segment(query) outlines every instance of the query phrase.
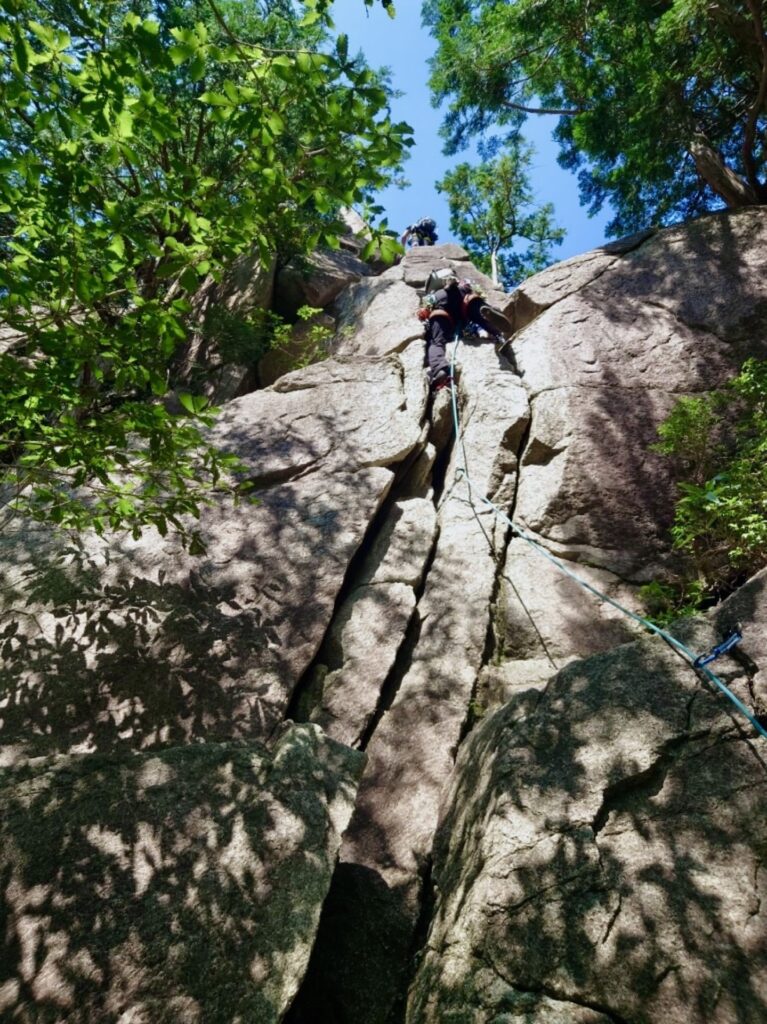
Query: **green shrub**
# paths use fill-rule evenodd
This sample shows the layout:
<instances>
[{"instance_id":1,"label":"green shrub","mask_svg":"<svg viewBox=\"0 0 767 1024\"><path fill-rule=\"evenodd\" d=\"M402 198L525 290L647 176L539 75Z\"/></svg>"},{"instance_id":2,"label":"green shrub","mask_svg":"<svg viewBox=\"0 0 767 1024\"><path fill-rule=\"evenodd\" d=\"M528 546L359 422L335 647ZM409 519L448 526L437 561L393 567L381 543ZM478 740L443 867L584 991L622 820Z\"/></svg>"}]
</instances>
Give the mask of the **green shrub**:
<instances>
[{"instance_id":1,"label":"green shrub","mask_svg":"<svg viewBox=\"0 0 767 1024\"><path fill-rule=\"evenodd\" d=\"M223 362L227 364L255 365L269 349L282 346L290 335L290 327L275 312L258 308L244 314L231 312L222 305L216 305L207 313L203 331L206 340L214 341Z\"/></svg>"},{"instance_id":2,"label":"green shrub","mask_svg":"<svg viewBox=\"0 0 767 1024\"><path fill-rule=\"evenodd\" d=\"M330 353L330 345L333 335L333 330L321 323L317 322L310 325L307 333L301 337L300 350L296 352L296 347L293 343L293 334L289 332L282 336L275 346L281 348L290 355L290 370L300 369L327 358ZM308 306L303 306L296 312L301 321L308 322L323 311L319 308Z\"/></svg>"},{"instance_id":3,"label":"green shrub","mask_svg":"<svg viewBox=\"0 0 767 1024\"><path fill-rule=\"evenodd\" d=\"M688 558L688 571L677 579L666 583L655 582L642 590L650 612L662 618L698 607L726 593L740 578L762 566L767 559L767 361L749 359L739 374L720 391L700 398L681 398L658 432L660 440L652 448L675 461L679 493L671 532L674 548Z\"/></svg>"}]
</instances>

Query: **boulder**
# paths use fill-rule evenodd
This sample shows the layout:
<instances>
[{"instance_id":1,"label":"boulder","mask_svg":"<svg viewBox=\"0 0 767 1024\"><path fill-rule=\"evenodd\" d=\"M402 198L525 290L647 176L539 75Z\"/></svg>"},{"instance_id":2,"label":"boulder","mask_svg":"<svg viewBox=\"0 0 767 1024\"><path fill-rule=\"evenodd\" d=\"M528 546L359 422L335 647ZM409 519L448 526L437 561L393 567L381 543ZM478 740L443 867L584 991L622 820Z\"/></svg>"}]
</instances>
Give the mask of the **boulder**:
<instances>
[{"instance_id":1,"label":"boulder","mask_svg":"<svg viewBox=\"0 0 767 1024\"><path fill-rule=\"evenodd\" d=\"M403 282L380 277L360 282L345 291L336 304L337 323L336 336L333 348L334 354L341 356L363 355L368 356L380 356L400 351L412 341L423 337L424 325L418 320L416 313L421 303L416 291Z\"/></svg>"},{"instance_id":2,"label":"boulder","mask_svg":"<svg viewBox=\"0 0 767 1024\"><path fill-rule=\"evenodd\" d=\"M221 284L217 287L212 301L223 306L232 313L244 314L256 309L269 309L272 303L275 280L276 260L272 259L266 266L258 255L254 253L241 256L233 265Z\"/></svg>"},{"instance_id":3,"label":"boulder","mask_svg":"<svg viewBox=\"0 0 767 1024\"><path fill-rule=\"evenodd\" d=\"M289 726L271 751L256 743L191 745L142 755L65 757L0 771L0 870L3 876L2 949L0 956L0 1017L5 1020L160 1024L171 1020L194 1024L226 1024L239 1019L274 1024L282 1020L306 968L343 831L350 815L364 756L327 739L314 726Z\"/></svg>"},{"instance_id":4,"label":"boulder","mask_svg":"<svg viewBox=\"0 0 767 1024\"><path fill-rule=\"evenodd\" d=\"M401 262L404 269L404 281L412 288L423 291L432 272L444 268L451 268L459 278L469 278L479 286L488 299L489 303L502 310L506 308L510 299L502 290L494 286L491 279L481 272L470 262L468 253L459 246L451 243L444 245L410 248Z\"/></svg>"},{"instance_id":5,"label":"boulder","mask_svg":"<svg viewBox=\"0 0 767 1024\"><path fill-rule=\"evenodd\" d=\"M446 799L434 851L435 910L425 952L410 993L407 1024L430 1024L450 1019L552 1021L687 1021L698 1024L761 1020L767 1012L767 928L760 910L767 892L762 866L767 840L767 820L761 810L767 773L762 753L765 742L721 694L703 684L688 664L658 638L639 640L564 668L542 691L522 692L479 725L461 751ZM765 652L766 582L764 573L740 592L736 610L753 609L753 618L742 622L752 656ZM748 703L751 682L737 663L725 658L718 670ZM687 627L698 651L713 645L719 633L701 620Z\"/></svg>"},{"instance_id":6,"label":"boulder","mask_svg":"<svg viewBox=\"0 0 767 1024\"><path fill-rule=\"evenodd\" d=\"M255 252L239 257L224 280L218 284L209 276L193 300L194 314L198 327L192 334L180 359L177 382L181 386L191 387L209 397L213 404L219 405L254 389L257 383L256 364L264 349L263 330L249 325L248 320L256 311L269 309L272 303L276 266L274 258L266 266Z\"/></svg>"},{"instance_id":7,"label":"boulder","mask_svg":"<svg viewBox=\"0 0 767 1024\"><path fill-rule=\"evenodd\" d=\"M299 309L304 306L323 308L327 306L350 284L370 274L370 266L348 251L322 249L289 263L278 272L275 283L274 310L293 322Z\"/></svg>"},{"instance_id":8,"label":"boulder","mask_svg":"<svg viewBox=\"0 0 767 1024\"><path fill-rule=\"evenodd\" d=\"M343 207L339 212L339 218L345 227L344 233L340 236L339 241L341 248L346 249L359 258L369 238L369 229L362 217L352 207Z\"/></svg>"},{"instance_id":9,"label":"boulder","mask_svg":"<svg viewBox=\"0 0 767 1024\"><path fill-rule=\"evenodd\" d=\"M454 243L448 243L432 246L417 246L409 248L402 260L406 282L414 288L423 287L430 273L435 269L441 266L459 264L474 270L469 261L469 256L465 249Z\"/></svg>"}]
</instances>

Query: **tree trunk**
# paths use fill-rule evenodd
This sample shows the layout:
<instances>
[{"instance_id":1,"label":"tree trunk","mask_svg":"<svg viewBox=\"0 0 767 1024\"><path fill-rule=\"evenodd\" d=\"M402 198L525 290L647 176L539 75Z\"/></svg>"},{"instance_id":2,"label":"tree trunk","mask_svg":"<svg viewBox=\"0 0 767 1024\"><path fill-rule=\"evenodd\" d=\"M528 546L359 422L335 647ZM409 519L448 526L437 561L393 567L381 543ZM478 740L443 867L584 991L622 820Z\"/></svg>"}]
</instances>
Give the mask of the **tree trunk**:
<instances>
[{"instance_id":1,"label":"tree trunk","mask_svg":"<svg viewBox=\"0 0 767 1024\"><path fill-rule=\"evenodd\" d=\"M499 284L497 254L496 250L491 250L491 267L492 279L493 283L496 287L500 285Z\"/></svg>"},{"instance_id":2,"label":"tree trunk","mask_svg":"<svg viewBox=\"0 0 767 1024\"><path fill-rule=\"evenodd\" d=\"M698 136L693 139L689 148L699 174L715 193L721 197L730 208L734 208L759 204L759 199L751 186L726 166L719 155L703 138Z\"/></svg>"}]
</instances>

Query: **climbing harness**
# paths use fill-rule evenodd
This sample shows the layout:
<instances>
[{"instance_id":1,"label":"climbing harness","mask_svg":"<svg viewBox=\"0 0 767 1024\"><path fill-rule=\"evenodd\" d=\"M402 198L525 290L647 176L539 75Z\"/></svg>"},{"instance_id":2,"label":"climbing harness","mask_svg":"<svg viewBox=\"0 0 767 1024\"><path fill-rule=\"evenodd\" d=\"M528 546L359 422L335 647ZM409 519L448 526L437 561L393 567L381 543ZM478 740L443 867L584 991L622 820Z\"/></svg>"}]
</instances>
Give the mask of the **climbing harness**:
<instances>
[{"instance_id":1,"label":"climbing harness","mask_svg":"<svg viewBox=\"0 0 767 1024\"><path fill-rule=\"evenodd\" d=\"M456 441L463 454L463 467L459 467L456 473L456 480L465 479L469 492L469 502L473 508L472 489L478 493L480 501L512 529L514 533L566 575L603 602L608 604L660 637L683 656L695 670L715 685L734 705L761 736L767 739L767 731L757 719L717 675L706 666L720 655L734 647L742 638L740 632L736 631L707 655L696 656L686 645L647 619L631 611L612 598L600 591L569 569L485 496L469 478L465 449L462 442L457 402L457 388L453 385L451 392L453 420ZM456 336L451 357L450 375L455 381L455 361L460 338Z\"/></svg>"}]
</instances>

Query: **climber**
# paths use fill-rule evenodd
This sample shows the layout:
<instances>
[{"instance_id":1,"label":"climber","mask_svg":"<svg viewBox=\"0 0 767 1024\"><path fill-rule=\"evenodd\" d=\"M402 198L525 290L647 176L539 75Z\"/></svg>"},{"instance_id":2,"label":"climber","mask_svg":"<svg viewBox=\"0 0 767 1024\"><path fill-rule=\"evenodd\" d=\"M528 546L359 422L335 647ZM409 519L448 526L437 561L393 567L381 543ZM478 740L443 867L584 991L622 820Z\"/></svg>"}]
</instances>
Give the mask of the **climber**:
<instances>
[{"instance_id":1,"label":"climber","mask_svg":"<svg viewBox=\"0 0 767 1024\"><path fill-rule=\"evenodd\" d=\"M431 273L428 285L438 282L443 286L425 296L425 306L417 313L426 323L425 336L427 344L427 359L432 390L436 391L453 384L446 348L447 344L455 338L457 334L474 332L481 337L493 338L498 353L503 352L509 342L513 326L503 313L486 304L484 296L467 278L460 281L449 269Z\"/></svg>"},{"instance_id":2,"label":"climber","mask_svg":"<svg viewBox=\"0 0 767 1024\"><path fill-rule=\"evenodd\" d=\"M428 296L428 305L419 312L419 317L426 320L425 336L427 345L427 356L430 384L434 392L446 386L452 386L453 382L450 366L446 352L446 345L454 339L456 332L462 327L462 316L463 296L460 292L458 278L454 276L444 277L444 286Z\"/></svg>"},{"instance_id":3,"label":"climber","mask_svg":"<svg viewBox=\"0 0 767 1024\"><path fill-rule=\"evenodd\" d=\"M407 248L408 241L412 246L435 245L437 240L436 224L434 220L430 218L422 218L414 224L407 227L400 240L401 245Z\"/></svg>"}]
</instances>

